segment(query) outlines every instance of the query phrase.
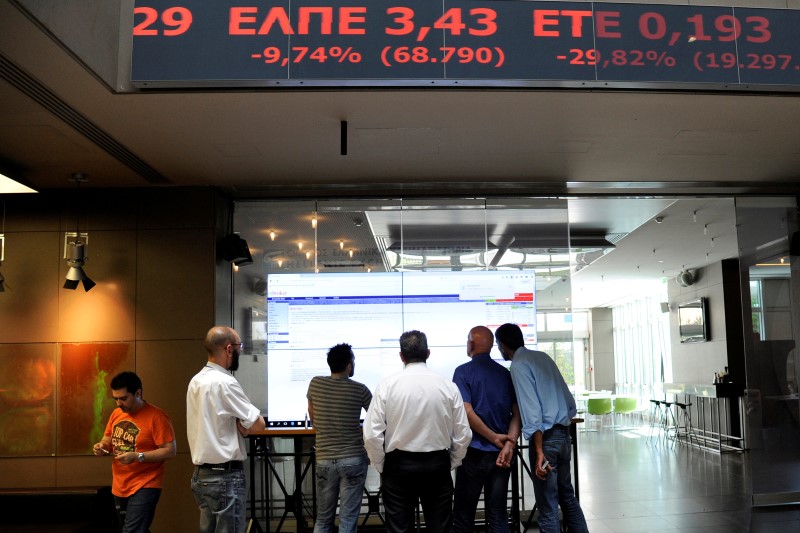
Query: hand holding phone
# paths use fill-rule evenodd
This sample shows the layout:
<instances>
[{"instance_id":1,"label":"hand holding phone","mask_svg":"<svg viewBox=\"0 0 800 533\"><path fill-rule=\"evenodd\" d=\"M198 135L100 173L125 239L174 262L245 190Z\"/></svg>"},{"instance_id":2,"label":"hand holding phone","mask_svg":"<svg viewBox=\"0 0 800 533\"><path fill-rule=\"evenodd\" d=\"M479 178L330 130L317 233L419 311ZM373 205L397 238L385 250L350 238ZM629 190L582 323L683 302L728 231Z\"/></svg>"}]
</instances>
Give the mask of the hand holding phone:
<instances>
[{"instance_id":1,"label":"hand holding phone","mask_svg":"<svg viewBox=\"0 0 800 533\"><path fill-rule=\"evenodd\" d=\"M104 443L101 442L94 445L93 446L93 451L96 456L107 455L111 452L107 448L106 450Z\"/></svg>"},{"instance_id":2,"label":"hand holding phone","mask_svg":"<svg viewBox=\"0 0 800 533\"><path fill-rule=\"evenodd\" d=\"M541 469L547 473L548 470L547 470L550 465L549 460L545 459L544 463L541 465Z\"/></svg>"}]
</instances>

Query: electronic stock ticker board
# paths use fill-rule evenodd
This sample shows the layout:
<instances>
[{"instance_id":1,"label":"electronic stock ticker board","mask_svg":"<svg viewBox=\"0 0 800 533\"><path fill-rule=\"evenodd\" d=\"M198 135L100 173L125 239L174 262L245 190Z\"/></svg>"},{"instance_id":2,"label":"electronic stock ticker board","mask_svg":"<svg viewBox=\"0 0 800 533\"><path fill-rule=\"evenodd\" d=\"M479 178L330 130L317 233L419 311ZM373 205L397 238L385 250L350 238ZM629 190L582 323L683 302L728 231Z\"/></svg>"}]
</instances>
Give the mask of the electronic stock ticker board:
<instances>
[{"instance_id":1,"label":"electronic stock ticker board","mask_svg":"<svg viewBox=\"0 0 800 533\"><path fill-rule=\"evenodd\" d=\"M672 5L518 1L328 0L257 1L253 0L136 0L134 16L131 82L138 88L293 86L580 86L590 87L663 85L696 89L762 89L796 91L800 85L800 11L790 10Z\"/></svg>"}]
</instances>

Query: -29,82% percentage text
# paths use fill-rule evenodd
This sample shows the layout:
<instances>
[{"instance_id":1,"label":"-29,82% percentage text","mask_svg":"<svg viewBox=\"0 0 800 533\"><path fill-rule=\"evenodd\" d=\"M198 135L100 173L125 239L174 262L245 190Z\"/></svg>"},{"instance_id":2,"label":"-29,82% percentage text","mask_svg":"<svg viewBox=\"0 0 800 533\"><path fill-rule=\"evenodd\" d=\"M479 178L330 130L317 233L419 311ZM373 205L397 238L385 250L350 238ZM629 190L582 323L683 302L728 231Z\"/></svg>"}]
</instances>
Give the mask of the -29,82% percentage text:
<instances>
[{"instance_id":1,"label":"-29,82% percentage text","mask_svg":"<svg viewBox=\"0 0 800 533\"><path fill-rule=\"evenodd\" d=\"M287 66L289 62L298 63L305 61L316 61L320 63L332 62L335 63L360 63L362 59L362 54L353 50L352 47L343 48L338 46L326 47L309 47L295 46L290 49L292 57L283 54L282 50L278 47L266 47L261 54L252 54L251 58L258 59L263 58L264 62L269 64L280 63L281 66Z\"/></svg>"},{"instance_id":2,"label":"-29,82% percentage text","mask_svg":"<svg viewBox=\"0 0 800 533\"><path fill-rule=\"evenodd\" d=\"M567 60L570 64L577 65L597 65L603 68L611 66L656 66L675 67L677 62L675 58L669 55L665 52L661 52L654 50L643 51L639 50L614 50L606 55L601 55L600 51L593 49L584 50L580 49L571 49L567 55L560 55L555 58L562 60Z\"/></svg>"}]
</instances>

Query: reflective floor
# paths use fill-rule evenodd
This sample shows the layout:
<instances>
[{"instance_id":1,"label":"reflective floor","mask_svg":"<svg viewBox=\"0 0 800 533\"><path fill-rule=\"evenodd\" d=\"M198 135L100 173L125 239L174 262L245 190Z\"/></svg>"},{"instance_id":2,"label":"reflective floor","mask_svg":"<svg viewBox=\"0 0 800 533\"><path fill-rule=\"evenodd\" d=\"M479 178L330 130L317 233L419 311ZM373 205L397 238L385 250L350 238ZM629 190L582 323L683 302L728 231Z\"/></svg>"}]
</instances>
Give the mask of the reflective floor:
<instances>
[{"instance_id":1,"label":"reflective floor","mask_svg":"<svg viewBox=\"0 0 800 533\"><path fill-rule=\"evenodd\" d=\"M716 454L658 438L649 438L646 427L620 432L605 427L596 432L579 432L579 491L580 501L592 533L647 532L651 531L691 533L800 532L800 506L752 509L750 504L747 454Z\"/></svg>"},{"instance_id":2,"label":"reflective floor","mask_svg":"<svg viewBox=\"0 0 800 533\"><path fill-rule=\"evenodd\" d=\"M752 508L750 502L750 488L747 453L718 454L677 443L657 435L651 436L646 423L628 430L614 430L597 423L598 431L578 432L579 454L579 496L591 533L644 533L653 531L691 533L800 533L800 506ZM297 531L292 515L284 515L285 508L277 504L273 512L269 531ZM523 475L521 505L524 522L535 502L529 476ZM378 512L360 517L360 530L385 531ZM367 481L367 488L371 495L379 492L380 478L371 467ZM286 467L283 478L291 481L294 462L284 461L277 464ZM527 531L538 532L535 522ZM486 531L481 523L475 531ZM280 494L275 485L273 494ZM310 513L311 500L306 503ZM283 524L279 519L282 515L286 520ZM483 517L479 508L478 519Z\"/></svg>"}]
</instances>

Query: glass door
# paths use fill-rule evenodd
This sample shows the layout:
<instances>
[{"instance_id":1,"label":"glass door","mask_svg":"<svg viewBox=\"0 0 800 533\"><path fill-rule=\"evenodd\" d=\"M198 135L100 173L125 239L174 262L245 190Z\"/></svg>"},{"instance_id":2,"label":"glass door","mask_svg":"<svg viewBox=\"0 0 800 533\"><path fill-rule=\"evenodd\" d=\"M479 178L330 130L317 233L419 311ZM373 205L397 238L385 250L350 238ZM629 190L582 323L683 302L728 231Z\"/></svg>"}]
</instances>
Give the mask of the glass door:
<instances>
[{"instance_id":1,"label":"glass door","mask_svg":"<svg viewBox=\"0 0 800 533\"><path fill-rule=\"evenodd\" d=\"M800 328L800 239L796 201L792 198L741 198L736 200L737 230L739 244L744 356L743 364L746 377L744 412L747 441L751 456L753 505L776 505L800 502L800 428L798 390L798 374L796 339Z\"/></svg>"}]
</instances>

